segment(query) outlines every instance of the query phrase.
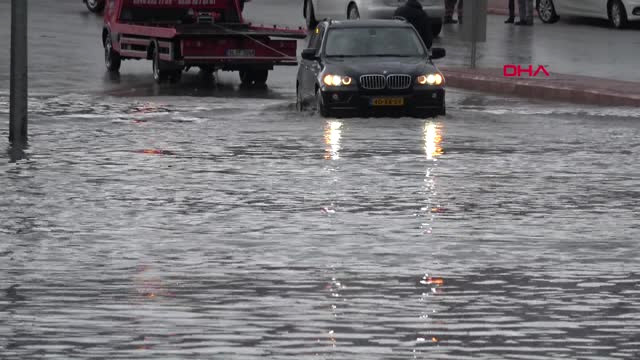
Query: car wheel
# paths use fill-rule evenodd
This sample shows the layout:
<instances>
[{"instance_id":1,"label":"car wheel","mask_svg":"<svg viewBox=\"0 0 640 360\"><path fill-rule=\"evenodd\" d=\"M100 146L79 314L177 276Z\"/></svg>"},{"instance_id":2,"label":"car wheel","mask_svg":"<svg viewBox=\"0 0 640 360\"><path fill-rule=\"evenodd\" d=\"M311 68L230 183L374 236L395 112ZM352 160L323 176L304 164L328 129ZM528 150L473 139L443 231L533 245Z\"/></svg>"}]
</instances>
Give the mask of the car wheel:
<instances>
[{"instance_id":1,"label":"car wheel","mask_svg":"<svg viewBox=\"0 0 640 360\"><path fill-rule=\"evenodd\" d=\"M302 96L300 92L299 85L297 85L296 88L296 110L299 112L301 112L305 110L304 102L302 98Z\"/></svg>"},{"instance_id":2,"label":"car wheel","mask_svg":"<svg viewBox=\"0 0 640 360\"><path fill-rule=\"evenodd\" d=\"M310 30L315 28L318 24L318 22L315 17L315 12L313 6L313 4L311 0L307 0L305 4L306 4L305 14L306 20L307 29L310 31Z\"/></svg>"},{"instance_id":3,"label":"car wheel","mask_svg":"<svg viewBox=\"0 0 640 360\"><path fill-rule=\"evenodd\" d=\"M329 117L330 115L329 111L328 110L325 106L321 95L321 90L317 89L315 94L316 102L316 109L319 115L323 117Z\"/></svg>"},{"instance_id":4,"label":"car wheel","mask_svg":"<svg viewBox=\"0 0 640 360\"><path fill-rule=\"evenodd\" d=\"M545 23L555 23L559 18L556 13L554 3L553 5L553 0L540 0L538 4L538 9L539 18Z\"/></svg>"},{"instance_id":5,"label":"car wheel","mask_svg":"<svg viewBox=\"0 0 640 360\"><path fill-rule=\"evenodd\" d=\"M97 13L102 12L105 6L105 0L86 0L86 5L88 9L92 12Z\"/></svg>"},{"instance_id":6,"label":"car wheel","mask_svg":"<svg viewBox=\"0 0 640 360\"><path fill-rule=\"evenodd\" d=\"M612 26L618 29L625 28L628 24L628 19L626 11L624 6L620 0L614 0L610 2L609 9L609 16Z\"/></svg>"},{"instance_id":7,"label":"car wheel","mask_svg":"<svg viewBox=\"0 0 640 360\"><path fill-rule=\"evenodd\" d=\"M349 5L348 11L347 18L351 20L356 20L360 19L360 16L358 8L356 4L354 3L353 3Z\"/></svg>"},{"instance_id":8,"label":"car wheel","mask_svg":"<svg viewBox=\"0 0 640 360\"><path fill-rule=\"evenodd\" d=\"M432 31L433 37L438 37L441 32L443 25L443 23L441 22L436 22L432 24Z\"/></svg>"},{"instance_id":9,"label":"car wheel","mask_svg":"<svg viewBox=\"0 0 640 360\"><path fill-rule=\"evenodd\" d=\"M119 54L113 48L112 41L110 32L108 33L105 39L104 52L105 50L105 64L108 71L113 72L118 72L120 68L121 64L121 58Z\"/></svg>"}]
</instances>

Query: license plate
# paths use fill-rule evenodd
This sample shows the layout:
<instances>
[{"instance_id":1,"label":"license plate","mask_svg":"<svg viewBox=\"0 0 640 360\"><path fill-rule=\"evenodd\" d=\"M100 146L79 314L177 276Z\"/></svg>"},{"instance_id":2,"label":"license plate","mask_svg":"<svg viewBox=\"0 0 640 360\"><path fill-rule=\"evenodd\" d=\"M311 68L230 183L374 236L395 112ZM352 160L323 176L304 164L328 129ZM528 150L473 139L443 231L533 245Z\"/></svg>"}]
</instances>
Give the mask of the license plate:
<instances>
[{"instance_id":1,"label":"license plate","mask_svg":"<svg viewBox=\"0 0 640 360\"><path fill-rule=\"evenodd\" d=\"M227 50L227 56L232 57L254 57L255 55L255 50L253 49L231 49Z\"/></svg>"},{"instance_id":2,"label":"license plate","mask_svg":"<svg viewBox=\"0 0 640 360\"><path fill-rule=\"evenodd\" d=\"M400 97L401 98L375 98L371 100L371 105L376 106L403 106L404 104L404 98Z\"/></svg>"}]
</instances>

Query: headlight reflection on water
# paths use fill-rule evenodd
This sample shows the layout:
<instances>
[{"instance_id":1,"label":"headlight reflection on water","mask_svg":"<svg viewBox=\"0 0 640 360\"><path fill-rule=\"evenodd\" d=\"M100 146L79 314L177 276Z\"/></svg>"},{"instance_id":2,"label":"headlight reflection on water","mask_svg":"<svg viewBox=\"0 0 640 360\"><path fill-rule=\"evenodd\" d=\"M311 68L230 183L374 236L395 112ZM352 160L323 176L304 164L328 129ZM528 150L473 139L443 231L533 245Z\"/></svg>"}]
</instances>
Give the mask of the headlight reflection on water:
<instances>
[{"instance_id":1,"label":"headlight reflection on water","mask_svg":"<svg viewBox=\"0 0 640 360\"><path fill-rule=\"evenodd\" d=\"M324 137L326 146L325 157L326 160L336 160L340 159L341 140L342 130L342 122L338 121L327 121L325 128Z\"/></svg>"},{"instance_id":2,"label":"headlight reflection on water","mask_svg":"<svg viewBox=\"0 0 640 360\"><path fill-rule=\"evenodd\" d=\"M424 148L426 156L428 160L438 160L435 158L443 154L443 150L441 146L442 138L442 130L440 125L430 121L426 122L425 123L423 131L424 139Z\"/></svg>"}]
</instances>

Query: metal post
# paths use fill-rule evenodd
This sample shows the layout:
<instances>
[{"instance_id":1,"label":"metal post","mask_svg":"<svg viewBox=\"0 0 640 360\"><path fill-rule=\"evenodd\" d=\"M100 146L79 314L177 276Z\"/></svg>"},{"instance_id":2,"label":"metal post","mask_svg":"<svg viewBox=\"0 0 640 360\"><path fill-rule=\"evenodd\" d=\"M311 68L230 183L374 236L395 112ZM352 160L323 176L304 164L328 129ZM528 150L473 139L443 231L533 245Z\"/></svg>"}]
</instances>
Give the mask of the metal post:
<instances>
[{"instance_id":1,"label":"metal post","mask_svg":"<svg viewBox=\"0 0 640 360\"><path fill-rule=\"evenodd\" d=\"M477 41L476 43L475 38L472 42L471 47L471 68L474 69L476 68L476 47Z\"/></svg>"},{"instance_id":2,"label":"metal post","mask_svg":"<svg viewBox=\"0 0 640 360\"><path fill-rule=\"evenodd\" d=\"M471 11L472 15L471 17L472 21L471 28L472 28L471 51L471 68L474 69L476 68L476 53L477 49L476 48L477 44L478 32L477 26L478 10L477 1L471 1L472 7Z\"/></svg>"},{"instance_id":3,"label":"metal post","mask_svg":"<svg viewBox=\"0 0 640 360\"><path fill-rule=\"evenodd\" d=\"M11 7L11 61L10 69L11 73L10 78L10 125L9 140L11 144L19 146L26 145L27 141L28 85L28 67L27 62L28 58L27 35L27 0L12 0Z\"/></svg>"}]
</instances>

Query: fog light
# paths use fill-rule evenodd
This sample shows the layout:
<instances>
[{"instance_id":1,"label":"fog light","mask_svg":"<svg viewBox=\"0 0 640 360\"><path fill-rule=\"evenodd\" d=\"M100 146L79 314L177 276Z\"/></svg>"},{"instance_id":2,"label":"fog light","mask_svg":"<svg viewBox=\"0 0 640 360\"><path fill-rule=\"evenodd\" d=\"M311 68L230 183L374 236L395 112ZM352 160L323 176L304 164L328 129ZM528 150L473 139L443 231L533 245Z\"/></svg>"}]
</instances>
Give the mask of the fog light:
<instances>
[{"instance_id":1,"label":"fog light","mask_svg":"<svg viewBox=\"0 0 640 360\"><path fill-rule=\"evenodd\" d=\"M339 95L337 94L333 94L332 96L332 100L337 101L341 100L340 99Z\"/></svg>"},{"instance_id":2,"label":"fog light","mask_svg":"<svg viewBox=\"0 0 640 360\"><path fill-rule=\"evenodd\" d=\"M637 8L634 8L632 12L634 14L632 15L640 16L640 7L635 7Z\"/></svg>"}]
</instances>

